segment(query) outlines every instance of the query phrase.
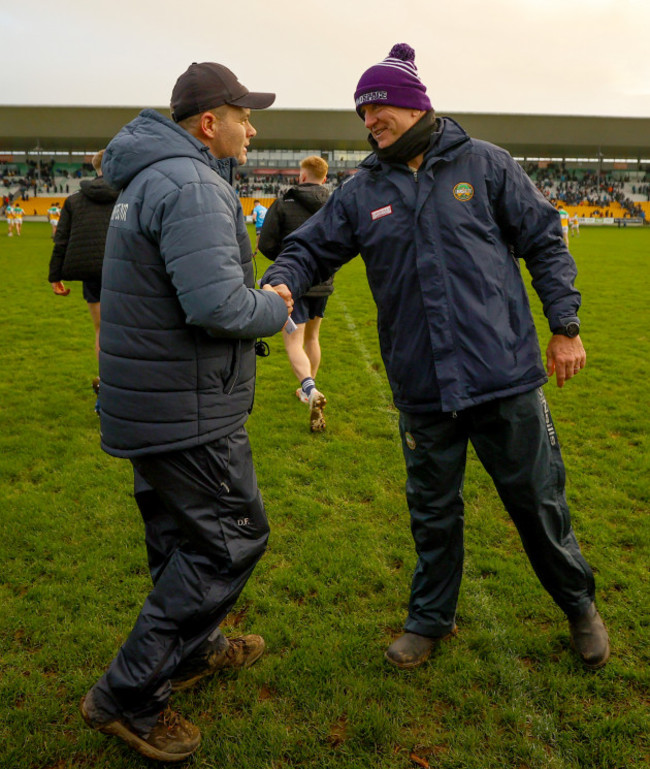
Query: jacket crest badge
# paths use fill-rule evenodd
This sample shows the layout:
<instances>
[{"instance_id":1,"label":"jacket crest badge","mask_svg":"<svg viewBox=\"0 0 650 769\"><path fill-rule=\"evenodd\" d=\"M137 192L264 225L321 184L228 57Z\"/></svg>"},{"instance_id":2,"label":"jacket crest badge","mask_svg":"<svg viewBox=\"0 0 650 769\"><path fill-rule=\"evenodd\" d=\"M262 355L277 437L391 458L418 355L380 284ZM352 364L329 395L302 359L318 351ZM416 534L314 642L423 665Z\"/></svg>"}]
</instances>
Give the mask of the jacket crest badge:
<instances>
[{"instance_id":1,"label":"jacket crest badge","mask_svg":"<svg viewBox=\"0 0 650 769\"><path fill-rule=\"evenodd\" d=\"M470 200L474 195L474 189L472 185L466 182L462 182L455 185L453 189L453 194L456 199L462 202Z\"/></svg>"}]
</instances>

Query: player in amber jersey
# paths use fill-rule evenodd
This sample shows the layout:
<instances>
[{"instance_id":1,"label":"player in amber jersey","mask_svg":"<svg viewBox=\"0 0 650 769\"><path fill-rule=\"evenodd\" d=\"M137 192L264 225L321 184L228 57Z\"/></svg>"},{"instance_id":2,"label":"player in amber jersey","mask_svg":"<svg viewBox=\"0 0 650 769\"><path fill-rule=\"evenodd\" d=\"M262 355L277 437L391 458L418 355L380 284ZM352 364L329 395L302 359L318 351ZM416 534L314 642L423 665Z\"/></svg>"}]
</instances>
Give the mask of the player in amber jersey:
<instances>
[{"instance_id":1,"label":"player in amber jersey","mask_svg":"<svg viewBox=\"0 0 650 769\"><path fill-rule=\"evenodd\" d=\"M579 236L580 224L578 214L574 213L572 217L570 218L569 222L570 234L574 236Z\"/></svg>"},{"instance_id":2,"label":"player in amber jersey","mask_svg":"<svg viewBox=\"0 0 650 769\"><path fill-rule=\"evenodd\" d=\"M562 234L564 240L568 248L569 242L569 222L570 216L568 212L566 211L562 205L558 205L558 210L561 218Z\"/></svg>"},{"instance_id":3,"label":"player in amber jersey","mask_svg":"<svg viewBox=\"0 0 650 769\"><path fill-rule=\"evenodd\" d=\"M8 236L12 237L14 233L14 219L13 208L11 204L8 204L5 209L5 215L7 220L8 226Z\"/></svg>"},{"instance_id":4,"label":"player in amber jersey","mask_svg":"<svg viewBox=\"0 0 650 769\"><path fill-rule=\"evenodd\" d=\"M22 208L19 203L12 205L13 215L13 220L15 233L19 236L21 235L24 212Z\"/></svg>"},{"instance_id":5,"label":"player in amber jersey","mask_svg":"<svg viewBox=\"0 0 650 769\"><path fill-rule=\"evenodd\" d=\"M50 222L52 232L51 232L53 239L59 222L61 211L58 202L50 207L47 212L48 221Z\"/></svg>"}]
</instances>

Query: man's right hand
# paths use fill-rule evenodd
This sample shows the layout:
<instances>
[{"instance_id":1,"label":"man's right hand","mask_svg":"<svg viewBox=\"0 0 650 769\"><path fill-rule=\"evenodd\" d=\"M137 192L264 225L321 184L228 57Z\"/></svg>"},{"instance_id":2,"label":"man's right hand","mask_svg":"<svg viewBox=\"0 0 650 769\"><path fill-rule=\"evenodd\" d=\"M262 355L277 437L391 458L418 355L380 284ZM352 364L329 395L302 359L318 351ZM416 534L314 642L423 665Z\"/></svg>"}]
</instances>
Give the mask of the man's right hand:
<instances>
[{"instance_id":1,"label":"man's right hand","mask_svg":"<svg viewBox=\"0 0 650 769\"><path fill-rule=\"evenodd\" d=\"M71 289L65 287L62 281L51 283L52 288L55 294L62 296L66 296L70 294Z\"/></svg>"},{"instance_id":2,"label":"man's right hand","mask_svg":"<svg viewBox=\"0 0 650 769\"><path fill-rule=\"evenodd\" d=\"M266 283L262 288L265 290L270 290L276 293L284 300L287 308L289 316L293 310L293 298L290 290L286 284L282 284L275 286Z\"/></svg>"}]
</instances>

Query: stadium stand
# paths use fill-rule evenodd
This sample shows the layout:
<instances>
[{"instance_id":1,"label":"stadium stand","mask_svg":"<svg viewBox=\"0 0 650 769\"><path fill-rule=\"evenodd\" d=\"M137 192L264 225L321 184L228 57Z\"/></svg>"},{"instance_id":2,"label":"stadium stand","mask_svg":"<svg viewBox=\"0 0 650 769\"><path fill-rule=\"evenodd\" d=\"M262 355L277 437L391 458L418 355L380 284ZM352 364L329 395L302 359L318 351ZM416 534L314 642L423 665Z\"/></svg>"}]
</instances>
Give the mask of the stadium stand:
<instances>
[{"instance_id":1,"label":"stadium stand","mask_svg":"<svg viewBox=\"0 0 650 769\"><path fill-rule=\"evenodd\" d=\"M572 216L575 212L581 217L615 219L631 219L640 218L647 221L650 198L650 185L647 171L618 172L614 170L603 172L591 168L569 169L561 164L553 167L535 168L529 165L524 167L542 193L555 204L561 202Z\"/></svg>"},{"instance_id":2,"label":"stadium stand","mask_svg":"<svg viewBox=\"0 0 650 769\"><path fill-rule=\"evenodd\" d=\"M461 113L453 114L470 134L507 148L549 199L586 218L627 219L635 216L650 222L650 119L628 118ZM52 201L62 203L66 196L76 191L82 178L92 174L90 159L96 147L104 146L117 131L138 113L138 108L94 107L22 107L0 106L0 177L2 198L20 199L28 216L44 216ZM352 110L273 110L256 115L258 133L247 164L234 181L246 215L250 216L255 197L268 206L282 191L296 182L295 170L299 156L321 153L330 163L329 187L335 187L345 180L369 150L362 126ZM33 126L47 126L47 134L34 137Z\"/></svg>"}]
</instances>

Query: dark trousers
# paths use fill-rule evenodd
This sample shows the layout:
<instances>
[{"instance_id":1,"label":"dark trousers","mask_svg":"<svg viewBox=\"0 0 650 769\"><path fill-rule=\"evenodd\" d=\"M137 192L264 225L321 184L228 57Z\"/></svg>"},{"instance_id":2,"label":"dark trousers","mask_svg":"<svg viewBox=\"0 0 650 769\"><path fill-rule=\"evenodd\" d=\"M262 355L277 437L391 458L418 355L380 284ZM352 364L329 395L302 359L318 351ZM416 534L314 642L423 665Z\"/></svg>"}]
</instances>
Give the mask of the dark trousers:
<instances>
[{"instance_id":1,"label":"dark trousers","mask_svg":"<svg viewBox=\"0 0 650 769\"><path fill-rule=\"evenodd\" d=\"M472 407L456 414L438 413L400 414L400 429L407 471L406 491L418 560L413 577L406 630L428 636L442 635L453 628L462 573L464 550L463 542L464 508L462 495L468 440L472 443L480 460L490 475L507 510L517 528L527 555L541 583L561 609L571 618L582 614L594 599L594 579L590 568L581 553L572 528L565 496L565 473L558 440L543 393L541 389Z\"/></svg>"},{"instance_id":2,"label":"dark trousers","mask_svg":"<svg viewBox=\"0 0 650 769\"><path fill-rule=\"evenodd\" d=\"M242 428L227 437L189 450L140 457L132 460L136 478L135 495L144 521L146 546L153 586L129 636L106 672L93 689L94 702L103 718L125 718L140 733L147 734L165 707L171 692L170 680L180 663L205 652L207 647L220 648L226 643L218 627L235 602L266 547L269 529L255 474L247 432Z\"/></svg>"}]
</instances>

